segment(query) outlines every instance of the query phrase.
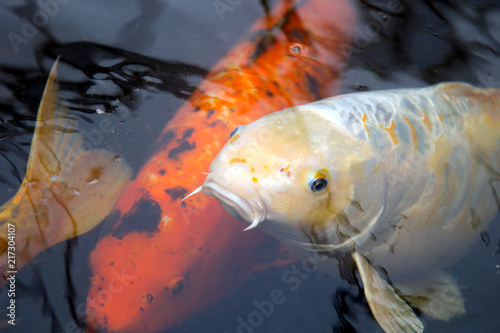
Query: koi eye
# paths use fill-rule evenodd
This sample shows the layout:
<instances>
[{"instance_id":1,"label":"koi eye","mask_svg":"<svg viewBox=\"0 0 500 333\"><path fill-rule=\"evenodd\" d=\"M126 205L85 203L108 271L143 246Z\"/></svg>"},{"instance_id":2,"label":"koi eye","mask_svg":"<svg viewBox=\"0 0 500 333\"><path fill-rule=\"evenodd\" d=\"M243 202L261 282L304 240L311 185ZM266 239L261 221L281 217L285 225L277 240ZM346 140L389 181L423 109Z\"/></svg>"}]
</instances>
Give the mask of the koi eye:
<instances>
[{"instance_id":1,"label":"koi eye","mask_svg":"<svg viewBox=\"0 0 500 333\"><path fill-rule=\"evenodd\" d=\"M318 192L322 191L327 188L328 182L328 177L325 172L321 171L318 171L314 173L314 178L310 181L309 185L312 192Z\"/></svg>"},{"instance_id":2,"label":"koi eye","mask_svg":"<svg viewBox=\"0 0 500 333\"><path fill-rule=\"evenodd\" d=\"M230 134L229 138L231 138L236 134L238 130L241 126L237 126L239 127L234 128L232 132Z\"/></svg>"}]
</instances>

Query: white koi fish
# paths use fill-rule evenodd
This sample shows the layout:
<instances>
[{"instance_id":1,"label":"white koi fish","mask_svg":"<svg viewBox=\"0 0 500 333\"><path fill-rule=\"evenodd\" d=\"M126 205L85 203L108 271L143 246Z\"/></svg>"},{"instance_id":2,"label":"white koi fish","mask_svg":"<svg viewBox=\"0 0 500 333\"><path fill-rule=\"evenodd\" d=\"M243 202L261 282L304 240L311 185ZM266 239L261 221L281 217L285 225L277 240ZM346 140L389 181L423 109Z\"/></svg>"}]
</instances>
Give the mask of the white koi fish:
<instances>
[{"instance_id":1,"label":"white koi fish","mask_svg":"<svg viewBox=\"0 0 500 333\"><path fill-rule=\"evenodd\" d=\"M465 83L446 83L424 88L355 93L326 99L274 113L233 131L229 141L212 163L204 184L194 192L216 197L229 214L249 223L247 230L258 226L290 247L297 256L306 258L316 251L326 257L319 268L332 273L338 272L338 258L347 258L357 267L368 303L376 320L386 332L423 332L423 324L409 305L436 319L448 320L465 312L463 297L454 279L440 270L457 260L483 235L499 208L500 160L500 90L476 88ZM382 277L388 276L394 284Z\"/></svg>"}]
</instances>

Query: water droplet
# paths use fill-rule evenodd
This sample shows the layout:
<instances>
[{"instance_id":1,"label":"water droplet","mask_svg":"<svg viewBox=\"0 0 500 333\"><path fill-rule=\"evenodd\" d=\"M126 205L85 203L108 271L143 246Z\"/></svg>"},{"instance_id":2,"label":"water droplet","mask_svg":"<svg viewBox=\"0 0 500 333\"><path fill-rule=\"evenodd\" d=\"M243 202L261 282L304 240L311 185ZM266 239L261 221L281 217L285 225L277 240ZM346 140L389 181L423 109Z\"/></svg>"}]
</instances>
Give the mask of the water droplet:
<instances>
[{"instance_id":1,"label":"water droplet","mask_svg":"<svg viewBox=\"0 0 500 333\"><path fill-rule=\"evenodd\" d=\"M98 183L99 180L96 178L95 178L90 181L86 183L90 185Z\"/></svg>"},{"instance_id":2,"label":"water droplet","mask_svg":"<svg viewBox=\"0 0 500 333\"><path fill-rule=\"evenodd\" d=\"M73 194L78 195L80 195L80 192L78 190L74 189L72 190L73 192Z\"/></svg>"},{"instance_id":3,"label":"water droplet","mask_svg":"<svg viewBox=\"0 0 500 333\"><path fill-rule=\"evenodd\" d=\"M58 177L56 176L58 175L52 175L50 178L51 181L56 181Z\"/></svg>"},{"instance_id":4,"label":"water droplet","mask_svg":"<svg viewBox=\"0 0 500 333\"><path fill-rule=\"evenodd\" d=\"M97 108L96 111L97 114L104 114L105 112L105 110L100 108Z\"/></svg>"},{"instance_id":5,"label":"water droplet","mask_svg":"<svg viewBox=\"0 0 500 333\"><path fill-rule=\"evenodd\" d=\"M296 55L300 55L302 52L304 48L304 46L300 43L294 43L289 46L289 52L292 54Z\"/></svg>"},{"instance_id":6,"label":"water droplet","mask_svg":"<svg viewBox=\"0 0 500 333\"><path fill-rule=\"evenodd\" d=\"M119 155L115 155L114 157L114 161L117 162L122 162L122 157Z\"/></svg>"}]
</instances>

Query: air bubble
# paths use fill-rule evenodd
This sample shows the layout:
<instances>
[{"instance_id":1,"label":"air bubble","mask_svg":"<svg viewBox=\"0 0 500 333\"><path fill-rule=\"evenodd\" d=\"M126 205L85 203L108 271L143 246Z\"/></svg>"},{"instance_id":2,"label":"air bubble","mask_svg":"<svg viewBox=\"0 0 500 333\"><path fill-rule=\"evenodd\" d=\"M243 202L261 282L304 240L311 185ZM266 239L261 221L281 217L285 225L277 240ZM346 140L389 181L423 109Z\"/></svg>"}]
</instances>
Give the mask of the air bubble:
<instances>
[{"instance_id":1,"label":"air bubble","mask_svg":"<svg viewBox=\"0 0 500 333\"><path fill-rule=\"evenodd\" d=\"M289 52L292 54L296 55L300 55L302 52L304 48L305 47L301 44L299 43L294 43L289 46Z\"/></svg>"}]
</instances>

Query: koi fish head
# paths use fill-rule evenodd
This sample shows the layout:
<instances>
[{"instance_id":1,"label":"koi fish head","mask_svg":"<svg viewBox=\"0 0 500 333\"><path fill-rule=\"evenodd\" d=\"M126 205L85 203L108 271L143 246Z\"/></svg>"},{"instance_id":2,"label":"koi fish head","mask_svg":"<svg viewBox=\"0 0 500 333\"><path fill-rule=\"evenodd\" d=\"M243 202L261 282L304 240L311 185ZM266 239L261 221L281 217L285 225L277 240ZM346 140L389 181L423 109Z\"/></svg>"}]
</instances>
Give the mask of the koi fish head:
<instances>
[{"instance_id":1,"label":"koi fish head","mask_svg":"<svg viewBox=\"0 0 500 333\"><path fill-rule=\"evenodd\" d=\"M326 246L330 249L346 242L366 228L367 219L360 217L364 211L354 196L357 189L371 178L360 179L360 174L366 170L366 158L359 159L360 152L365 149L366 142L358 143L308 105L287 109L264 117L248 125L234 129L228 142L211 164L207 178L200 189L205 195L217 198L229 214L250 224L246 230L259 226L265 231L288 243L307 246L311 244Z\"/></svg>"}]
</instances>

